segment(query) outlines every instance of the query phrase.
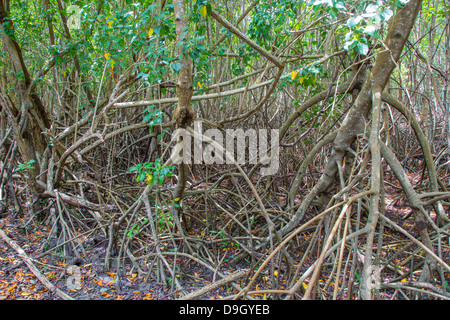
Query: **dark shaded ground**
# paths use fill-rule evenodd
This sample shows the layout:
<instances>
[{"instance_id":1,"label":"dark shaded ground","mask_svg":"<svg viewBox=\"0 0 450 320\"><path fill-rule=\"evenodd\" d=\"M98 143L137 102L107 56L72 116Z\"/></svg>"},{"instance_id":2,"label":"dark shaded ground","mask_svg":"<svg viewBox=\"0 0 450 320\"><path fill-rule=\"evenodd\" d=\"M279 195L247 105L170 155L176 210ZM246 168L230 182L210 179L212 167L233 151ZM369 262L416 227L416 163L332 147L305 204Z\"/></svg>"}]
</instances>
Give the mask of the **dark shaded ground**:
<instances>
[{"instance_id":1,"label":"dark shaded ground","mask_svg":"<svg viewBox=\"0 0 450 320\"><path fill-rule=\"evenodd\" d=\"M173 299L179 296L178 292L173 292L169 286L165 288L154 279L145 279L131 268L129 261L126 265L125 276L118 278L116 273L105 271L104 262L107 239L98 237L87 241L86 257L65 259L61 253L55 250L43 257L32 260L35 265L45 277L51 281L55 286L75 299L88 300L144 300L148 299L167 300ZM62 299L55 294L49 291L34 275L18 255L16 251L0 239L0 300L13 300L20 299L33 300ZM42 247L47 239L49 228L30 223L26 230L16 228L23 222L20 218L13 222L10 217L0 219L0 228L25 251L29 257L39 256ZM211 272L205 270L195 264L178 259L179 263L186 263L181 269L193 277L189 279L183 279L183 286L188 292L211 282ZM202 296L203 299L215 299L218 294L226 295L232 292L225 290L219 290L215 293ZM78 267L82 287L78 289L76 281L78 274L72 272Z\"/></svg>"},{"instance_id":2,"label":"dark shaded ground","mask_svg":"<svg viewBox=\"0 0 450 320\"><path fill-rule=\"evenodd\" d=\"M85 254L80 252L80 258L66 257L61 249L55 248L48 251L49 253L41 257L42 249L47 243L50 227L38 225L34 222L26 221L22 218L14 220L10 217L0 218L0 228L26 252L40 272L58 288L75 299L89 300L171 300L180 297L180 293L174 290L173 286L164 286L156 279L151 278L147 279L133 268L130 260L125 260L123 275L119 277L116 273L106 271L104 266L107 243L107 238L98 235L90 237L80 236L85 248ZM46 288L33 274L15 251L0 238L0 300L57 300L62 299ZM416 234L412 217L408 217L410 209L404 196L398 187L398 183L388 176L386 185L386 215L412 234ZM199 264L182 257L177 258L177 276L186 292L191 292L219 279L213 279L212 272ZM270 279L269 273L263 273L259 282L255 282L256 290L271 289L284 289L287 283L282 269L276 279ZM308 242L309 234L303 233L291 246L291 252L295 252L294 261L300 261ZM238 293L236 289L227 285L201 296L200 299L219 299ZM237 254L240 250L234 243L225 241L217 244L212 252L218 252L227 258ZM397 243L400 247L405 239L401 234L385 229L385 243ZM220 271L225 274L243 268L248 269L249 265L244 261L238 266L229 264L225 258ZM403 264L415 248L414 246L397 257L398 266ZM387 258L395 253L396 246L392 245L382 252L383 257ZM321 282L326 282L332 268L324 265ZM391 299L392 290L383 290L379 299ZM406 273L415 267L413 262L405 264L400 268ZM345 299L349 288L339 288L339 299ZM76 287L77 274L70 274L70 268L78 270L81 287ZM443 251L443 260L449 262L449 251L447 247ZM333 287L329 286L329 292L320 293L327 297L332 296ZM264 299L263 294L253 295L254 299ZM237 281L243 288L245 278ZM412 182L417 183L418 177L411 177ZM311 257L306 265L313 261L316 257ZM437 280L436 285L442 286L442 281ZM168 256L169 263L173 265L173 260ZM414 277L407 280L414 281Z\"/></svg>"}]
</instances>

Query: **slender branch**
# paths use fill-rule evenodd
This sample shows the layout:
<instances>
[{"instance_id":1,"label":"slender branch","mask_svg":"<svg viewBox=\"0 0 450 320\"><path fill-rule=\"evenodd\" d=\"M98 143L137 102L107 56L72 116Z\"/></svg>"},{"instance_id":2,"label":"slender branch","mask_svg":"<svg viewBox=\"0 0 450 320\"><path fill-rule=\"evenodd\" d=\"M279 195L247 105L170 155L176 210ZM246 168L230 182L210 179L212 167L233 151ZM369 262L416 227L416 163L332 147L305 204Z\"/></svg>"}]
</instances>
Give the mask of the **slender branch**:
<instances>
[{"instance_id":1,"label":"slender branch","mask_svg":"<svg viewBox=\"0 0 450 320\"><path fill-rule=\"evenodd\" d=\"M200 289L190 293L178 299L179 300L191 300L207 293L230 282L232 282L239 279L243 277L248 273L244 270L240 270L235 272L224 278L210 284Z\"/></svg>"},{"instance_id":2,"label":"slender branch","mask_svg":"<svg viewBox=\"0 0 450 320\"><path fill-rule=\"evenodd\" d=\"M380 214L380 218L384 220L390 224L393 228L404 235L413 242L424 250L434 259L440 264L449 272L450 272L450 266L438 256L424 244L418 240L408 232L407 231L403 229L394 222L385 216L381 215Z\"/></svg>"},{"instance_id":3,"label":"slender branch","mask_svg":"<svg viewBox=\"0 0 450 320\"><path fill-rule=\"evenodd\" d=\"M217 20L221 24L231 32L258 52L262 54L263 56L274 64L280 69L284 69L284 63L282 62L276 57L247 37L227 20L214 10L211 10L211 16Z\"/></svg>"}]
</instances>

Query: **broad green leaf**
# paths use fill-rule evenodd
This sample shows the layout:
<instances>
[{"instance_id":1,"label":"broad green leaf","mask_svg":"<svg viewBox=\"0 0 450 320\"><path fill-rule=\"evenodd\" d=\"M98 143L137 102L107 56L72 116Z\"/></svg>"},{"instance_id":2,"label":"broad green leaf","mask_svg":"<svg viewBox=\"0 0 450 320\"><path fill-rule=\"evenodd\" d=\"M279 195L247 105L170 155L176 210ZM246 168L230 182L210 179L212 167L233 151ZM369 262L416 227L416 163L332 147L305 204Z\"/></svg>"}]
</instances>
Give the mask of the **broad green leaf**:
<instances>
[{"instance_id":1,"label":"broad green leaf","mask_svg":"<svg viewBox=\"0 0 450 320\"><path fill-rule=\"evenodd\" d=\"M161 27L162 26L158 26L151 29L153 29L153 34L158 35L160 33Z\"/></svg>"},{"instance_id":2,"label":"broad green leaf","mask_svg":"<svg viewBox=\"0 0 450 320\"><path fill-rule=\"evenodd\" d=\"M344 45L344 49L347 51L349 51L355 47L357 45L358 41L357 39L352 39L351 41L347 41Z\"/></svg>"},{"instance_id":3,"label":"broad green leaf","mask_svg":"<svg viewBox=\"0 0 450 320\"><path fill-rule=\"evenodd\" d=\"M368 45L362 42L358 42L356 46L356 51L361 55L367 55L367 54L369 50L369 49Z\"/></svg>"},{"instance_id":4,"label":"broad green leaf","mask_svg":"<svg viewBox=\"0 0 450 320\"><path fill-rule=\"evenodd\" d=\"M345 9L345 5L343 1L337 1L334 3L334 7L337 9Z\"/></svg>"},{"instance_id":5,"label":"broad green leaf","mask_svg":"<svg viewBox=\"0 0 450 320\"><path fill-rule=\"evenodd\" d=\"M174 71L179 72L180 69L182 64L181 62L177 62L177 63L172 64L172 67Z\"/></svg>"},{"instance_id":6,"label":"broad green leaf","mask_svg":"<svg viewBox=\"0 0 450 320\"><path fill-rule=\"evenodd\" d=\"M363 29L363 33L365 33L376 38L380 38L380 37L377 32L377 27L374 25L369 25Z\"/></svg>"},{"instance_id":7,"label":"broad green leaf","mask_svg":"<svg viewBox=\"0 0 450 320\"><path fill-rule=\"evenodd\" d=\"M347 26L351 28L355 27L363 18L360 16L355 16L357 17L352 17L347 20Z\"/></svg>"},{"instance_id":8,"label":"broad green leaf","mask_svg":"<svg viewBox=\"0 0 450 320\"><path fill-rule=\"evenodd\" d=\"M368 13L375 13L379 7L378 5L373 4L369 4L366 8L365 12Z\"/></svg>"},{"instance_id":9,"label":"broad green leaf","mask_svg":"<svg viewBox=\"0 0 450 320\"><path fill-rule=\"evenodd\" d=\"M389 9L387 9L380 13L381 21L388 21L393 15L394 14L392 10L388 8Z\"/></svg>"}]
</instances>

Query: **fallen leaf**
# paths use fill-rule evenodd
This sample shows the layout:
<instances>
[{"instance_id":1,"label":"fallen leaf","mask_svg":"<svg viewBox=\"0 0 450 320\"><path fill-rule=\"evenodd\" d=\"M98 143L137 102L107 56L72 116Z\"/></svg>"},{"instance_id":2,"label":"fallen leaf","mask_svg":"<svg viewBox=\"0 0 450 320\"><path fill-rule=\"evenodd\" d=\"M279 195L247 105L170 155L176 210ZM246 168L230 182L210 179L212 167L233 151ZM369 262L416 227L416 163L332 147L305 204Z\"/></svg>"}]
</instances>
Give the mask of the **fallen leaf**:
<instances>
[{"instance_id":1,"label":"fallen leaf","mask_svg":"<svg viewBox=\"0 0 450 320\"><path fill-rule=\"evenodd\" d=\"M16 287L17 287L17 284L14 284L14 285L7 289L6 291L9 292L14 292Z\"/></svg>"}]
</instances>

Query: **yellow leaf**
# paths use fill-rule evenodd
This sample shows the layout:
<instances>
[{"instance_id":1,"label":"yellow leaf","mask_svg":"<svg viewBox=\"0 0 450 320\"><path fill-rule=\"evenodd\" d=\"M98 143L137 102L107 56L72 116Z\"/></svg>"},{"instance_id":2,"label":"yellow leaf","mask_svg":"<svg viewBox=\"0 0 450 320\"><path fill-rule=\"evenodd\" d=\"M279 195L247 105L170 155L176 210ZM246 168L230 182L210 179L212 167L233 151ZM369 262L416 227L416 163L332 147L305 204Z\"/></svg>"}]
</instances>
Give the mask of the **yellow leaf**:
<instances>
[{"instance_id":1,"label":"yellow leaf","mask_svg":"<svg viewBox=\"0 0 450 320\"><path fill-rule=\"evenodd\" d=\"M207 9L206 6L203 6L199 11L202 16L206 18L207 13Z\"/></svg>"},{"instance_id":2,"label":"yellow leaf","mask_svg":"<svg viewBox=\"0 0 450 320\"><path fill-rule=\"evenodd\" d=\"M291 72L291 77L293 81L296 77L298 73L296 70L294 70Z\"/></svg>"},{"instance_id":3,"label":"yellow leaf","mask_svg":"<svg viewBox=\"0 0 450 320\"><path fill-rule=\"evenodd\" d=\"M14 292L16 287L17 287L17 284L15 284L6 290L8 291L6 292Z\"/></svg>"},{"instance_id":4,"label":"yellow leaf","mask_svg":"<svg viewBox=\"0 0 450 320\"><path fill-rule=\"evenodd\" d=\"M153 28L150 28L148 32L148 36L151 37L152 36L154 31L153 32Z\"/></svg>"},{"instance_id":5,"label":"yellow leaf","mask_svg":"<svg viewBox=\"0 0 450 320\"><path fill-rule=\"evenodd\" d=\"M107 61L108 59L109 61L110 55L110 53L105 53L104 55Z\"/></svg>"},{"instance_id":6,"label":"yellow leaf","mask_svg":"<svg viewBox=\"0 0 450 320\"><path fill-rule=\"evenodd\" d=\"M152 296L151 298L152 293L147 293L143 298L143 300L153 300Z\"/></svg>"},{"instance_id":7,"label":"yellow leaf","mask_svg":"<svg viewBox=\"0 0 450 320\"><path fill-rule=\"evenodd\" d=\"M147 174L147 176L146 181L147 185L151 185L153 180L153 175L149 174Z\"/></svg>"}]
</instances>

